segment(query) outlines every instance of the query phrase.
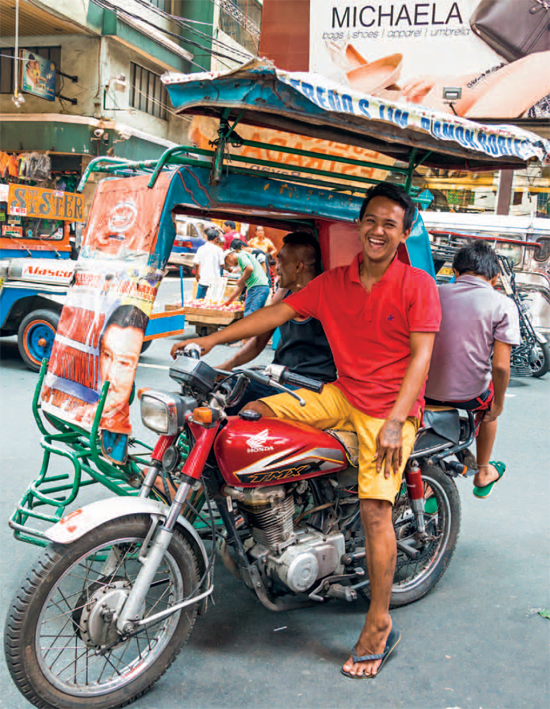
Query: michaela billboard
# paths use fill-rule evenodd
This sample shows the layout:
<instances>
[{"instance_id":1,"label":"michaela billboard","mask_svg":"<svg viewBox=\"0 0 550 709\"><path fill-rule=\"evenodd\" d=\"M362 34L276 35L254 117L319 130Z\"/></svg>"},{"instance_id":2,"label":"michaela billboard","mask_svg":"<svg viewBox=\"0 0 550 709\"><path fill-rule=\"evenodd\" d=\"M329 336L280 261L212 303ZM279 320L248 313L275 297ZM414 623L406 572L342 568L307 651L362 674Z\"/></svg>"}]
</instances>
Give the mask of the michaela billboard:
<instances>
[{"instance_id":1,"label":"michaela billboard","mask_svg":"<svg viewBox=\"0 0 550 709\"><path fill-rule=\"evenodd\" d=\"M310 70L336 80L364 93L469 118L506 120L550 118L550 2L539 0L436 0L429 2L406 0L388 0L353 2L346 0L310 0Z\"/></svg>"}]
</instances>

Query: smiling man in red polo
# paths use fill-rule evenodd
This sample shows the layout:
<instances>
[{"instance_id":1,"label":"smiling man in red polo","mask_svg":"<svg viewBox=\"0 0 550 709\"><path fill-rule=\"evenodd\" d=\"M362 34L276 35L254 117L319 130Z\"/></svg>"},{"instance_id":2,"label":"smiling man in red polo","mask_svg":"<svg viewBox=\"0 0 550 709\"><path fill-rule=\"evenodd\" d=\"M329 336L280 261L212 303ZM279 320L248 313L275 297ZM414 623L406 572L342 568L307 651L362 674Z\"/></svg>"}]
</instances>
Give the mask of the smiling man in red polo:
<instances>
[{"instance_id":1,"label":"smiling man in red polo","mask_svg":"<svg viewBox=\"0 0 550 709\"><path fill-rule=\"evenodd\" d=\"M356 645L342 670L347 677L373 677L400 640L399 632L392 628L389 606L396 558L396 542L392 522L392 506L401 485L401 476L412 447L421 416L423 396L435 334L439 328L441 313L436 285L428 274L401 262L397 257L398 246L409 236L416 208L405 191L391 184L379 184L368 192L361 208L359 222L362 251L350 265L325 272L282 302L259 311L221 331L197 341L206 353L215 345L251 337L275 328L298 315L314 317L321 321L331 347L338 372L337 382L325 386L321 394L299 390L307 405L303 408L288 394L276 395L245 406L264 415L300 421L321 428L353 428L359 438L359 493L370 584L371 601L364 626ZM172 347L172 355L187 344L188 340Z\"/></svg>"}]
</instances>

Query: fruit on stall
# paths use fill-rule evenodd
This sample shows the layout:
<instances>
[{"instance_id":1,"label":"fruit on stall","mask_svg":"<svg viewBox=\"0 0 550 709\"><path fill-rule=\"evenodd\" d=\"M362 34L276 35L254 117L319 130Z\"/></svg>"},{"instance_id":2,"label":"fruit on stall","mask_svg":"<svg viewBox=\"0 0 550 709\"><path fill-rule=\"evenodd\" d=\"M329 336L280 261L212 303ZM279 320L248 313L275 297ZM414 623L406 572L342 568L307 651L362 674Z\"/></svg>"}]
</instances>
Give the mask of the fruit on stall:
<instances>
[{"instance_id":1,"label":"fruit on stall","mask_svg":"<svg viewBox=\"0 0 550 709\"><path fill-rule=\"evenodd\" d=\"M192 308L197 308L222 311L227 312L235 312L242 311L244 307L243 303L238 302L234 302L228 305L224 305L224 301L214 301L206 299L195 300L186 301L185 307Z\"/></svg>"}]
</instances>

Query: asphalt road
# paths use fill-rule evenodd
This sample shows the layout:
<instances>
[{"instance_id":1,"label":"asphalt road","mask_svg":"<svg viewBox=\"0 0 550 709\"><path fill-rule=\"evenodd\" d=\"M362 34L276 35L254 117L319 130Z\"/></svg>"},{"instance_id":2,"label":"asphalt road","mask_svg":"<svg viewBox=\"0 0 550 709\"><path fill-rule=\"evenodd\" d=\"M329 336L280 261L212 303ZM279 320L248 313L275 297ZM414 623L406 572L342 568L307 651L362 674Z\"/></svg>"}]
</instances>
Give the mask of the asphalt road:
<instances>
[{"instance_id":1,"label":"asphalt road","mask_svg":"<svg viewBox=\"0 0 550 709\"><path fill-rule=\"evenodd\" d=\"M540 609L550 609L549 581L550 577L549 542L550 523L549 374L543 380L513 379L498 436L495 457L506 462L509 470L490 498L484 501L473 498L470 481L459 481L463 513L461 535L453 561L436 589L420 602L393 612L394 623L402 632L402 643L376 680L351 681L338 673L356 639L367 606L361 600L353 605L335 601L323 607L278 614L269 613L219 562L216 567L215 605L197 623L189 642L172 667L151 692L134 704L137 709L170 709L245 708L264 709L385 708L422 709L547 709L550 704L550 621L537 614ZM1 536L0 597L2 618L25 572L40 552L34 547L13 540L6 522L23 490L37 474L41 457L38 432L31 415L30 401L37 375L25 370L13 338L1 342L0 385L2 404L0 411ZM170 341L157 341L141 359L136 384L171 389L167 370ZM30 706L14 689L2 657L0 661L0 707L7 709L21 709ZM223 348L209 356L219 364L230 350Z\"/></svg>"}]
</instances>

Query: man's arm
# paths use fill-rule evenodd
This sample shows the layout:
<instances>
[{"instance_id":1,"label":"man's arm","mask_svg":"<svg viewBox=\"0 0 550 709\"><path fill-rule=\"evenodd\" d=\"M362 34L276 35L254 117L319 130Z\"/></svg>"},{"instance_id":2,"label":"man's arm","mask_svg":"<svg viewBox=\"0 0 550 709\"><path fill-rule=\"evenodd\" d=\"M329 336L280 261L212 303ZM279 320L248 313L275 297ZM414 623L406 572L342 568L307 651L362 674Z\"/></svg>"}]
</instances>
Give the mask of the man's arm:
<instances>
[{"instance_id":1,"label":"man's arm","mask_svg":"<svg viewBox=\"0 0 550 709\"><path fill-rule=\"evenodd\" d=\"M253 272L253 266L246 266L241 276L238 280L235 288L233 292L229 298L225 301L224 305L228 305L236 299L241 294L244 289L246 281L250 276Z\"/></svg>"},{"instance_id":2,"label":"man's arm","mask_svg":"<svg viewBox=\"0 0 550 709\"><path fill-rule=\"evenodd\" d=\"M486 413L483 419L483 423L488 423L497 419L501 414L503 410L505 401L505 395L508 385L510 377L510 362L512 345L496 340L495 339L492 366L492 377L494 389L494 399L490 411Z\"/></svg>"},{"instance_id":3,"label":"man's arm","mask_svg":"<svg viewBox=\"0 0 550 709\"><path fill-rule=\"evenodd\" d=\"M175 344L171 350L171 355L174 359L177 353L190 343L197 343L201 348L203 354L207 354L214 347L218 345L249 338L269 332L274 330L285 322L296 317L296 310L283 302L268 306L255 312L223 329L203 338L193 338Z\"/></svg>"},{"instance_id":4,"label":"man's arm","mask_svg":"<svg viewBox=\"0 0 550 709\"><path fill-rule=\"evenodd\" d=\"M200 264L201 263L197 262L195 264L195 279L197 282L197 284L200 280Z\"/></svg>"},{"instance_id":5,"label":"man's arm","mask_svg":"<svg viewBox=\"0 0 550 709\"><path fill-rule=\"evenodd\" d=\"M265 348L275 330L273 330L254 337L247 341L245 345L232 357L218 368L228 371L232 371L236 367L241 366L255 359ZM282 302L289 290L279 288L272 299L271 304L272 305Z\"/></svg>"},{"instance_id":6,"label":"man's arm","mask_svg":"<svg viewBox=\"0 0 550 709\"><path fill-rule=\"evenodd\" d=\"M389 478L392 467L396 474L402 463L402 428L421 389L427 377L435 336L434 332L411 332L410 337L411 357L396 400L394 405L384 424L377 435L377 470L379 473L385 460L384 471L384 477Z\"/></svg>"}]
</instances>

